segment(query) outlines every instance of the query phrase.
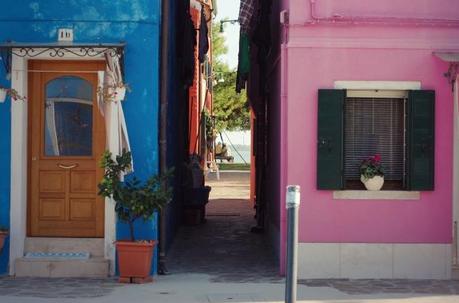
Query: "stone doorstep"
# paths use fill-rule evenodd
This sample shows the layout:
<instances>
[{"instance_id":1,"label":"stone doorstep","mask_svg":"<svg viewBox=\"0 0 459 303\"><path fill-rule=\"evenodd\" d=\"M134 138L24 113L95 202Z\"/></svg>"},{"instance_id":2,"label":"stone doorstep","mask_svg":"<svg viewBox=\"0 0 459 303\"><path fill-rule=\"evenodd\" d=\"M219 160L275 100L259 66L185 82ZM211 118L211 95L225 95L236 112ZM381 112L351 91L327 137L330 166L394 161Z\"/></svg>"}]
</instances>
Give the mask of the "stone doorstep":
<instances>
[{"instance_id":1,"label":"stone doorstep","mask_svg":"<svg viewBox=\"0 0 459 303\"><path fill-rule=\"evenodd\" d=\"M104 239L100 238L56 238L34 237L29 237L25 239L25 245L24 249L26 253L29 252L45 252L49 253L64 252L89 252L91 256L98 257L104 257Z\"/></svg>"},{"instance_id":2,"label":"stone doorstep","mask_svg":"<svg viewBox=\"0 0 459 303\"><path fill-rule=\"evenodd\" d=\"M16 277L45 277L49 278L76 277L108 277L109 273L109 261L100 257L97 257L86 260L67 260L33 259L20 258L15 260Z\"/></svg>"}]
</instances>

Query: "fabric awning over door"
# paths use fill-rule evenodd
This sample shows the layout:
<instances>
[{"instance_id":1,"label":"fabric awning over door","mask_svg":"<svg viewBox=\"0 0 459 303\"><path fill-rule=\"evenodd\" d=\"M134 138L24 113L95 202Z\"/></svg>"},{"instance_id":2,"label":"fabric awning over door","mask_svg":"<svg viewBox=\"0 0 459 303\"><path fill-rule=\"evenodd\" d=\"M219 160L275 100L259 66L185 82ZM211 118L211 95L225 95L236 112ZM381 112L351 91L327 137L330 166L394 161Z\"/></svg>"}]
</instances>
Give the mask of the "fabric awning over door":
<instances>
[{"instance_id":1,"label":"fabric awning over door","mask_svg":"<svg viewBox=\"0 0 459 303\"><path fill-rule=\"evenodd\" d=\"M99 101L98 99L99 106L105 118L107 138L107 148L112 154L115 157L122 154L123 150L131 151L128 133L122 104L122 100L109 101L103 100L103 96L99 96ZM115 87L123 83L121 68L118 56L113 57L107 54L105 56L107 65L106 72L99 72L99 85L102 89ZM131 173L133 170L133 163L131 163Z\"/></svg>"}]
</instances>

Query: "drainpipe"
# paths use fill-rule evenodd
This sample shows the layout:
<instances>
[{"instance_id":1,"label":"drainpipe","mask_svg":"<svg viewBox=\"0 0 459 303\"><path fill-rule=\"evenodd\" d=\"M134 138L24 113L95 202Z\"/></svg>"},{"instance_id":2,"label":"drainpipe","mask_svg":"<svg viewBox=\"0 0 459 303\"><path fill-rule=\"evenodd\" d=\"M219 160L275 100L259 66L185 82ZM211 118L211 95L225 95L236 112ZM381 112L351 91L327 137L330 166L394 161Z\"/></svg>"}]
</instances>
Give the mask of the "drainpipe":
<instances>
[{"instance_id":1,"label":"drainpipe","mask_svg":"<svg viewBox=\"0 0 459 303\"><path fill-rule=\"evenodd\" d=\"M287 158L288 148L287 143L288 131L287 133L288 125L287 121L288 101L289 103L288 94L289 66L288 55L288 49L290 25L289 20L289 12L285 10L281 12L281 28L282 34L281 47L281 95L281 103L280 107L281 123L280 146L281 151L280 176L280 189L281 193L287 185L287 169L288 162ZM287 244L286 234L287 224L286 226L287 215L283 207L284 203L279 203L280 211L279 209L281 223L280 248L280 273L283 274L286 272L286 264L285 262L286 258ZM282 199L282 194L280 194L279 199Z\"/></svg>"},{"instance_id":2,"label":"drainpipe","mask_svg":"<svg viewBox=\"0 0 459 303\"><path fill-rule=\"evenodd\" d=\"M370 25L378 25L401 26L411 26L434 27L452 27L454 28L459 27L459 19L442 19L401 17L383 17L371 16L367 17L357 16L344 16L333 12L332 17L319 17L316 12L316 0L309 0L310 4L310 20L306 21L304 25L309 25L321 23L326 24L340 24L355 25L359 24Z\"/></svg>"},{"instance_id":3,"label":"drainpipe","mask_svg":"<svg viewBox=\"0 0 459 303\"><path fill-rule=\"evenodd\" d=\"M170 4L169 0L162 0L161 47L161 62L160 73L161 77L160 88L160 118L159 149L160 169L160 173L165 173L167 170L167 119L168 97L168 74L169 40L169 22ZM158 274L163 275L168 274L168 271L166 267L166 240L167 236L166 229L167 207L165 207L160 211L159 233L160 231L159 240L159 255ZM162 186L167 187L168 183L163 183Z\"/></svg>"}]
</instances>

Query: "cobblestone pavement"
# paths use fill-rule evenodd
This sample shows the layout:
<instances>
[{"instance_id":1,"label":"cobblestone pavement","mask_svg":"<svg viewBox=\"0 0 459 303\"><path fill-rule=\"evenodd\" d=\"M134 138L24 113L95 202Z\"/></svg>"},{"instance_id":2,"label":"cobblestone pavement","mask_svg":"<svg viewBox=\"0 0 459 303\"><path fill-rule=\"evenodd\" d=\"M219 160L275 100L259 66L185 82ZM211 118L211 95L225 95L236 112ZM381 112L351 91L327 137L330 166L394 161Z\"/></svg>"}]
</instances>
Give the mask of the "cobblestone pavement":
<instances>
[{"instance_id":1,"label":"cobblestone pavement","mask_svg":"<svg viewBox=\"0 0 459 303\"><path fill-rule=\"evenodd\" d=\"M116 288L123 287L123 284L119 284L116 279L104 279L86 278L82 279L70 278L24 278L0 277L0 296L32 297L37 298L93 298L105 296L111 294Z\"/></svg>"},{"instance_id":2,"label":"cobblestone pavement","mask_svg":"<svg viewBox=\"0 0 459 303\"><path fill-rule=\"evenodd\" d=\"M212 187L210 196L211 200L206 207L206 223L194 226L181 226L168 256L168 265L171 273L200 273L210 275L213 282L235 282L280 281L281 279L278 274L278 262L272 253L273 249L267 244L266 235L251 233L251 228L257 224L254 218L255 212L248 199L249 193L249 182L250 174L246 172L225 172L221 173L220 180L216 180L215 174L209 174L206 184Z\"/></svg>"},{"instance_id":3,"label":"cobblestone pavement","mask_svg":"<svg viewBox=\"0 0 459 303\"><path fill-rule=\"evenodd\" d=\"M210 201L206 209L206 223L195 226L181 226L168 257L168 265L171 273L199 273L211 275L213 282L254 282L281 281L278 272L277 260L272 253L272 248L267 244L266 235L251 233L250 229L255 225L254 212L247 200L217 199Z\"/></svg>"},{"instance_id":4,"label":"cobblestone pavement","mask_svg":"<svg viewBox=\"0 0 459 303\"><path fill-rule=\"evenodd\" d=\"M459 281L447 280L416 280L394 279L359 279L355 280L345 279L313 279L311 280L300 280L299 284L311 287L331 287L350 295L377 294L381 294L385 293L390 294L420 294L443 295L459 295Z\"/></svg>"}]
</instances>

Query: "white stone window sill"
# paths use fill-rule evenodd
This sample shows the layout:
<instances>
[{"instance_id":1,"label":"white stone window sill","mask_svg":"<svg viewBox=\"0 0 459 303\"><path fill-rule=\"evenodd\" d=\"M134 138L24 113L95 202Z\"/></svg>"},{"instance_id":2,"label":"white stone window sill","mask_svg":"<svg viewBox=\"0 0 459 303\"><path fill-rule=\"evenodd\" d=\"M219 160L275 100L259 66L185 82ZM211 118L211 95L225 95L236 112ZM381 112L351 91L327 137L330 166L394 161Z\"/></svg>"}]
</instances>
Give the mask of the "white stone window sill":
<instances>
[{"instance_id":1,"label":"white stone window sill","mask_svg":"<svg viewBox=\"0 0 459 303\"><path fill-rule=\"evenodd\" d=\"M342 190L340 191L333 191L333 199L350 199L373 200L420 200L420 191L393 191L385 190L379 191L357 190Z\"/></svg>"}]
</instances>

